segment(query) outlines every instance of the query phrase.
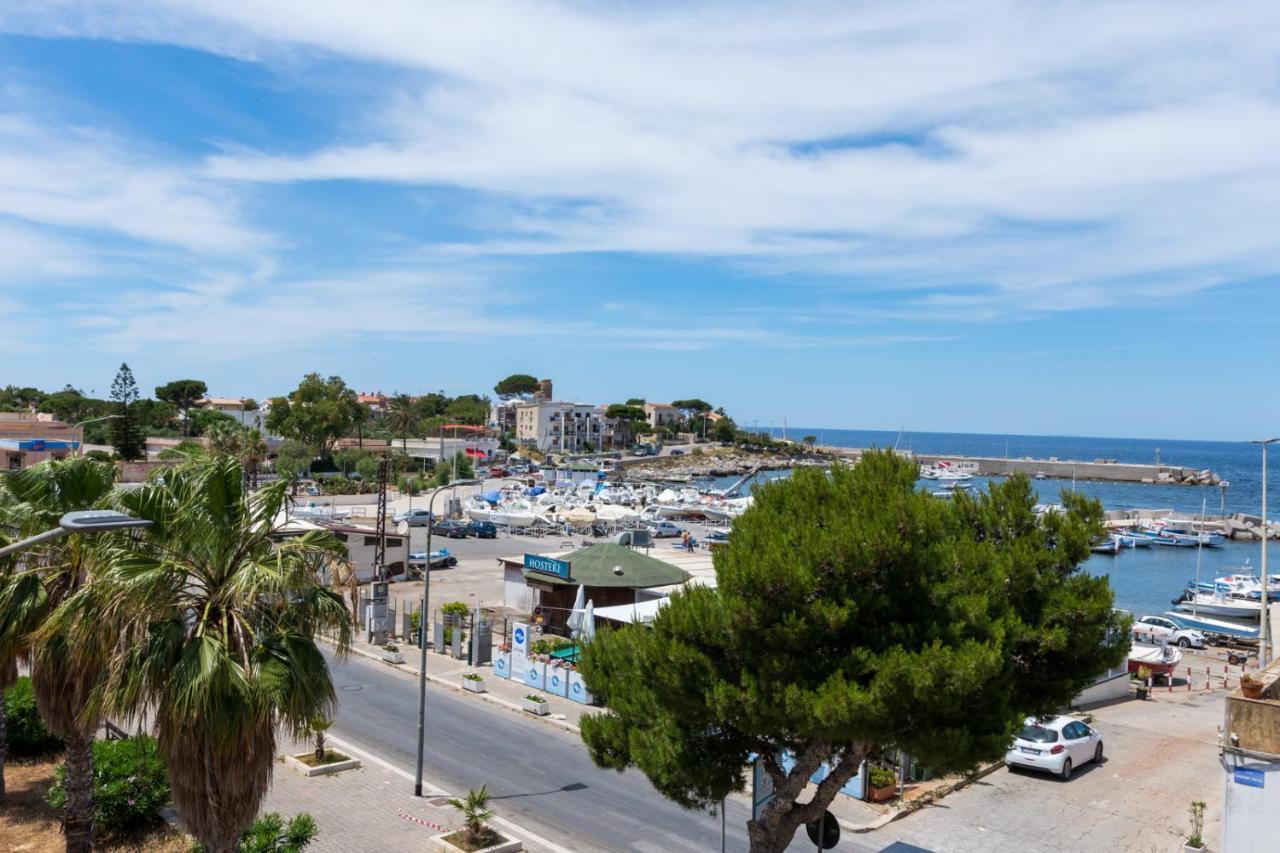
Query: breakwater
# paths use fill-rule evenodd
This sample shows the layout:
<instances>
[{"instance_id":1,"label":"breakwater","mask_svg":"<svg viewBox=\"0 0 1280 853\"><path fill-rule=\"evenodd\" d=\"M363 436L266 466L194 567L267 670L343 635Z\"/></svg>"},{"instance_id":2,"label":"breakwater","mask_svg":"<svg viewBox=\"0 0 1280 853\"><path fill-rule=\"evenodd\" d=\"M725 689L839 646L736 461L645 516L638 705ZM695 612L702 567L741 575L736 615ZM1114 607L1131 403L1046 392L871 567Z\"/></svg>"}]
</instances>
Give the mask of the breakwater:
<instances>
[{"instance_id":1,"label":"breakwater","mask_svg":"<svg viewBox=\"0 0 1280 853\"><path fill-rule=\"evenodd\" d=\"M943 463L978 476L1007 476L1020 473L1033 477L1037 475L1060 480L1085 480L1158 484L1163 485L1219 485L1223 480L1211 470L1172 465L1158 465L1116 461L1111 459L1096 459L1092 461L1049 459L917 454L911 456L923 466ZM822 449L832 455L854 460L861 456L863 448L826 447Z\"/></svg>"}]
</instances>

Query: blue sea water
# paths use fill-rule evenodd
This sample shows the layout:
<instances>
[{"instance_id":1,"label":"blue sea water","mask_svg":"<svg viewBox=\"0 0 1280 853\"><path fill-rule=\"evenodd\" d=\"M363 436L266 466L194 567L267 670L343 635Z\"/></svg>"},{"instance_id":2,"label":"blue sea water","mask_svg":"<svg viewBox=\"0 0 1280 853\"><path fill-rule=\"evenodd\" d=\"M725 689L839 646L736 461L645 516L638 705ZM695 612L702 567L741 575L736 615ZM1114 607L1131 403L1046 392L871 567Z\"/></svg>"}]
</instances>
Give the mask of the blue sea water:
<instances>
[{"instance_id":1,"label":"blue sea water","mask_svg":"<svg viewBox=\"0 0 1280 853\"><path fill-rule=\"evenodd\" d=\"M896 447L924 454L1074 460L1114 459L1120 462L1155 463L1158 450L1160 463L1198 469L1211 469L1230 484L1226 489L1210 486L1175 486L1135 483L1075 482L1076 491L1099 499L1107 509L1166 508L1197 514L1204 504L1209 514L1241 512L1256 515L1261 514L1261 448L1242 442L1229 442L1052 436L989 435L956 433L913 433L886 431L788 428L788 437L818 436L821 443L841 447ZM1261 543L1228 541L1223 547L1198 549L1155 547L1123 551L1117 556L1093 555L1084 566L1088 572L1109 577L1116 596L1116 606L1132 611L1136 616L1165 612L1189 580L1198 575L1206 580L1239 570L1259 572ZM1033 482L1042 503L1059 503L1061 491L1072 489L1072 481L1050 480ZM973 478L973 489L985 488L986 478ZM1270 556L1280 559L1280 544L1272 543ZM1280 449L1268 461L1280 465ZM1273 559L1268 570L1280 571L1280 564ZM723 478L716 486L726 487L733 478ZM936 488L936 484L922 481L923 488ZM1270 484L1269 497L1280 498ZM774 472L769 476L785 476L784 472Z\"/></svg>"}]
</instances>

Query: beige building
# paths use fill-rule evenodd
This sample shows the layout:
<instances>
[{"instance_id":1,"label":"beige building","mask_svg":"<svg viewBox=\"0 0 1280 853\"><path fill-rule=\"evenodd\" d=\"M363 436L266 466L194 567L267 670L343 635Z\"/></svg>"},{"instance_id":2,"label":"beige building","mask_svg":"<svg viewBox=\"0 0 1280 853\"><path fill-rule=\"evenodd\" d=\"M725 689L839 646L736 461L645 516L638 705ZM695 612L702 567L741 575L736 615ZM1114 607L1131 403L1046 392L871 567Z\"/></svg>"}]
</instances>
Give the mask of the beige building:
<instances>
[{"instance_id":1,"label":"beige building","mask_svg":"<svg viewBox=\"0 0 1280 853\"><path fill-rule=\"evenodd\" d=\"M22 412L0 412L0 468L11 470L27 467L48 459L59 459L72 455L80 446L80 435L71 426L46 413Z\"/></svg>"},{"instance_id":2,"label":"beige building","mask_svg":"<svg viewBox=\"0 0 1280 853\"><path fill-rule=\"evenodd\" d=\"M523 445L532 446L543 452L575 453L587 450L588 443L598 450L611 440L614 425L605 416L605 407L583 403L548 401L530 401L516 406L516 440Z\"/></svg>"},{"instance_id":3,"label":"beige building","mask_svg":"<svg viewBox=\"0 0 1280 853\"><path fill-rule=\"evenodd\" d=\"M680 418L679 410L669 404L661 403L645 403L644 409L649 425L655 430L678 422Z\"/></svg>"}]
</instances>

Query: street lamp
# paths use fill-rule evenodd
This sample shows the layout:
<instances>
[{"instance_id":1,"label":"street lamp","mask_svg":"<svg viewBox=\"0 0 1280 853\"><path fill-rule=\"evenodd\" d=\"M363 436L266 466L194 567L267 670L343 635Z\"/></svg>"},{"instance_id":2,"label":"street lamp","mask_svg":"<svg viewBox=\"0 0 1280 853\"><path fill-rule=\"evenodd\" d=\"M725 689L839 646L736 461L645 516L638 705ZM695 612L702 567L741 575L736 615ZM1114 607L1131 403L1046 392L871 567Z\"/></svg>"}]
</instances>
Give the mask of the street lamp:
<instances>
[{"instance_id":1,"label":"street lamp","mask_svg":"<svg viewBox=\"0 0 1280 853\"><path fill-rule=\"evenodd\" d=\"M434 501L440 492L454 485L473 485L481 482L475 478L438 486L431 494L428 500L428 516L426 546L424 558L422 607L419 622L420 669L419 676L419 710L417 726L417 756L414 794L417 798L422 796L422 788L424 752L424 734L427 660L426 643L427 620L429 611L429 589L432 529L434 525Z\"/></svg>"},{"instance_id":2,"label":"street lamp","mask_svg":"<svg viewBox=\"0 0 1280 853\"><path fill-rule=\"evenodd\" d=\"M1249 441L1262 447L1262 482L1261 503L1262 525L1261 564L1262 583L1261 588L1261 597L1259 658L1261 667L1265 668L1269 664L1268 643L1270 631L1270 620L1268 610L1268 537L1269 531L1267 513L1267 448L1270 444L1278 442L1280 438L1259 439Z\"/></svg>"},{"instance_id":3,"label":"street lamp","mask_svg":"<svg viewBox=\"0 0 1280 853\"><path fill-rule=\"evenodd\" d=\"M0 549L0 558L22 551L39 544L61 538L71 533L89 533L150 526L152 521L140 519L119 512L108 510L87 510L67 513L60 518L58 527L13 543Z\"/></svg>"},{"instance_id":4,"label":"street lamp","mask_svg":"<svg viewBox=\"0 0 1280 853\"><path fill-rule=\"evenodd\" d=\"M122 414L111 414L104 416L90 419L76 423L72 427L73 432L77 429L81 430L80 435L80 439L78 451L78 455L83 456L84 436L83 427L89 424L112 419L116 419L124 417Z\"/></svg>"}]
</instances>

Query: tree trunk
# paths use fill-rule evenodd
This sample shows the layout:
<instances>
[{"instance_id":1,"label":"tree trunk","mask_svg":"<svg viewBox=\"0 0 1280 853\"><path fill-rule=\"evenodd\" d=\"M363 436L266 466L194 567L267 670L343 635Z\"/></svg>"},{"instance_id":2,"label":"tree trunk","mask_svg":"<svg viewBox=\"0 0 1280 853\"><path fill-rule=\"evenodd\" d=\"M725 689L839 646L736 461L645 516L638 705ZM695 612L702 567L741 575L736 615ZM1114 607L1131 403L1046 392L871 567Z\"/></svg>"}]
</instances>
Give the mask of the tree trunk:
<instances>
[{"instance_id":1,"label":"tree trunk","mask_svg":"<svg viewBox=\"0 0 1280 853\"><path fill-rule=\"evenodd\" d=\"M65 760L65 784L66 800L63 818L63 827L66 853L87 853L93 849L94 831L94 807L92 753L93 736L77 733L65 738L66 747Z\"/></svg>"},{"instance_id":2,"label":"tree trunk","mask_svg":"<svg viewBox=\"0 0 1280 853\"><path fill-rule=\"evenodd\" d=\"M799 754L795 766L779 785L780 775L775 778L775 796L763 809L759 820L749 820L747 825L751 853L781 853L787 849L800 827L821 817L837 793L857 772L868 751L865 744L847 744L836 752L840 757L820 784L808 802L798 802L799 795L803 792L810 778L825 761L834 757L830 746L819 744Z\"/></svg>"},{"instance_id":3,"label":"tree trunk","mask_svg":"<svg viewBox=\"0 0 1280 853\"><path fill-rule=\"evenodd\" d=\"M4 775L5 766L5 762L7 755L7 737L6 714L6 706L2 687L0 689L0 802L4 801L6 794Z\"/></svg>"}]
</instances>

